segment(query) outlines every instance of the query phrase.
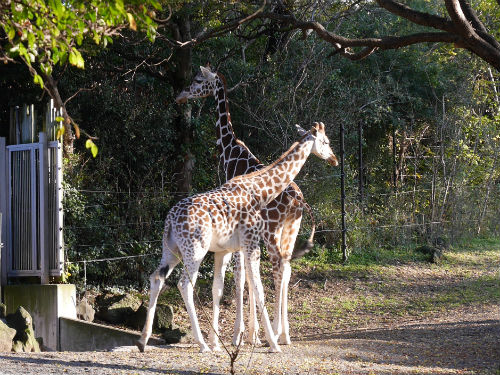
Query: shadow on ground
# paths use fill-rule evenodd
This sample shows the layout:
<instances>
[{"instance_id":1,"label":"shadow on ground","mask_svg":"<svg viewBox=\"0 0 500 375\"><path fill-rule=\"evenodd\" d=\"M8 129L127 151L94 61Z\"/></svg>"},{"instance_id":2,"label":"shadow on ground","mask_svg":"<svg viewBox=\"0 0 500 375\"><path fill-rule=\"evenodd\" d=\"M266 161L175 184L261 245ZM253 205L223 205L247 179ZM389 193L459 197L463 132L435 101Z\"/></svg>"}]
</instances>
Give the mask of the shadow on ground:
<instances>
[{"instance_id":1,"label":"shadow on ground","mask_svg":"<svg viewBox=\"0 0 500 375\"><path fill-rule=\"evenodd\" d=\"M305 341L332 340L332 345L338 346L347 351L346 360L368 362L389 365L396 365L408 367L435 367L450 368L460 370L479 371L488 370L496 374L500 364L500 322L496 320L487 320L473 320L457 322L430 323L412 324L395 328L382 328L370 330L355 330L333 333L328 333L295 338L296 342Z\"/></svg>"}]
</instances>

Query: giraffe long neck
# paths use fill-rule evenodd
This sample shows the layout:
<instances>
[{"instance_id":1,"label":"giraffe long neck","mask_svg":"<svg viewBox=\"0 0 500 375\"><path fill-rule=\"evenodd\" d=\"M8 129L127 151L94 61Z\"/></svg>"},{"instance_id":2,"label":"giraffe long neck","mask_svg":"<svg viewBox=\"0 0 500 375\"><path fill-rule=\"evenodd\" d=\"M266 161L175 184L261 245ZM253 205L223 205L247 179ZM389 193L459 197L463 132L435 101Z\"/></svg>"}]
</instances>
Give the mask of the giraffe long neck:
<instances>
[{"instance_id":1,"label":"giraffe long neck","mask_svg":"<svg viewBox=\"0 0 500 375\"><path fill-rule=\"evenodd\" d=\"M314 141L313 135L309 134L303 136L301 140L292 145L277 161L270 165L253 173L235 178L231 182L243 184L246 188L252 190L254 197L261 206L266 206L280 194L293 180L300 171L311 152Z\"/></svg>"},{"instance_id":2,"label":"giraffe long neck","mask_svg":"<svg viewBox=\"0 0 500 375\"><path fill-rule=\"evenodd\" d=\"M219 152L224 171L226 182L234 177L252 172L263 167L259 160L254 156L244 143L239 140L234 133L231 121L226 91L225 77L218 73L218 78L216 82L215 98L217 103L217 110L218 118L216 124L218 153Z\"/></svg>"}]
</instances>

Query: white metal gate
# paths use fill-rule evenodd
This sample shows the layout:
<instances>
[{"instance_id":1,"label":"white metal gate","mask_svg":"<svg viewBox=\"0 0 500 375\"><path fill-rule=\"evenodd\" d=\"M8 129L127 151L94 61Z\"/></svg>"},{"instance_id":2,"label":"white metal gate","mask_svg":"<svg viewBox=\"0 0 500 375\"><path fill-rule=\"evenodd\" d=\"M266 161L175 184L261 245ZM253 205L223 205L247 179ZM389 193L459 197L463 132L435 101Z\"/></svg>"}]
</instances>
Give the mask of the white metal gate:
<instances>
[{"instance_id":1,"label":"white metal gate","mask_svg":"<svg viewBox=\"0 0 500 375\"><path fill-rule=\"evenodd\" d=\"M43 142L37 143L7 146L8 160L8 198L8 232L9 236L7 248L8 276L39 276L43 278L43 272L48 268L50 276L62 276L63 249L62 234L62 193L61 181L62 177L62 152L59 142ZM41 133L40 138L45 138L45 134Z\"/></svg>"},{"instance_id":2,"label":"white metal gate","mask_svg":"<svg viewBox=\"0 0 500 375\"><path fill-rule=\"evenodd\" d=\"M40 277L41 283L49 283L49 276L61 277L63 272L64 252L63 246L62 171L62 146L57 140L48 142L46 134L41 132L37 143L18 144L7 146L5 138L0 138L0 211L4 213L3 218L3 237L4 247L1 254L2 274L2 284L6 283L7 277L18 277L33 276ZM51 128L47 127L50 133Z\"/></svg>"}]
</instances>

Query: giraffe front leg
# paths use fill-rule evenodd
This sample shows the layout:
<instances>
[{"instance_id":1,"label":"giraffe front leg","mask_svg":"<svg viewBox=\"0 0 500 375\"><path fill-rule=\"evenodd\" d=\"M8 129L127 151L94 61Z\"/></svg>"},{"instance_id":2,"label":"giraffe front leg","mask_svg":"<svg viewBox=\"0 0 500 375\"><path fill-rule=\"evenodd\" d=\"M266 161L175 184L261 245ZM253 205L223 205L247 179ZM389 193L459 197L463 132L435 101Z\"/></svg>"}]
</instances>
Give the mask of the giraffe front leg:
<instances>
[{"instance_id":1,"label":"giraffe front leg","mask_svg":"<svg viewBox=\"0 0 500 375\"><path fill-rule=\"evenodd\" d=\"M245 277L244 258L242 252L236 252L234 255L234 274L236 293L236 316L233 336L232 341L233 346L239 346L244 344L243 339L243 335L245 327L244 325L243 308L244 310L243 302L243 298L245 281Z\"/></svg>"},{"instance_id":2,"label":"giraffe front leg","mask_svg":"<svg viewBox=\"0 0 500 375\"><path fill-rule=\"evenodd\" d=\"M256 303L255 294L249 280L247 280L249 287L249 313L250 311L249 318L249 340L252 345L256 346L260 346L261 342L258 336L259 326L257 312L256 307Z\"/></svg>"},{"instance_id":3,"label":"giraffe front leg","mask_svg":"<svg viewBox=\"0 0 500 375\"><path fill-rule=\"evenodd\" d=\"M247 253L247 257L245 262L246 270L248 274L250 285L254 292L258 310L261 315L262 322L270 348L270 352L282 352L278 345L276 338L273 331L265 303L264 292L260 276L259 263L260 265L260 250L257 246L257 248Z\"/></svg>"},{"instance_id":4,"label":"giraffe front leg","mask_svg":"<svg viewBox=\"0 0 500 375\"><path fill-rule=\"evenodd\" d=\"M290 261L297 236L299 231L302 218L302 210L297 208L295 212L294 219L287 221L287 222L282 233L281 244L281 248L283 256L281 259L280 274L280 303L279 310L281 314L281 329L279 333L279 337L278 342L283 345L287 345L291 344L289 329L288 314L288 291L291 274L291 268Z\"/></svg>"},{"instance_id":5,"label":"giraffe front leg","mask_svg":"<svg viewBox=\"0 0 500 375\"><path fill-rule=\"evenodd\" d=\"M288 311L288 290L289 282L291 274L291 267L289 261L283 261L283 268L282 279L281 283L282 285L281 292L281 306L282 326L282 330L279 336L278 342L282 345L290 345L291 341L289 332Z\"/></svg>"},{"instance_id":6,"label":"giraffe front leg","mask_svg":"<svg viewBox=\"0 0 500 375\"><path fill-rule=\"evenodd\" d=\"M276 336L279 338L283 331L282 320L282 314L283 292L282 294L283 286L283 264L280 258L273 260L273 277L275 289L274 317L273 318L273 330Z\"/></svg>"},{"instance_id":7,"label":"giraffe front leg","mask_svg":"<svg viewBox=\"0 0 500 375\"><path fill-rule=\"evenodd\" d=\"M224 284L225 273L227 265L231 258L232 253L215 253L214 260L214 275L212 291L213 303L213 320L209 335L209 344L214 351L220 351L219 328L220 300L222 296Z\"/></svg>"}]
</instances>

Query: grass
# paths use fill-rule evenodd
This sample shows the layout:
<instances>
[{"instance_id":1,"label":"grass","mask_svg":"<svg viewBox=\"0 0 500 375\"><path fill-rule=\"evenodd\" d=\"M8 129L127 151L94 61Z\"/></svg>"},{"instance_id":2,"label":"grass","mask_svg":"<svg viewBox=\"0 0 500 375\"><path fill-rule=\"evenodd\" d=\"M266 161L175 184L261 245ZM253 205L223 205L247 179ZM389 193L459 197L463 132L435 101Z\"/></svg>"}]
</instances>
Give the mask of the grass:
<instances>
[{"instance_id":1,"label":"grass","mask_svg":"<svg viewBox=\"0 0 500 375\"><path fill-rule=\"evenodd\" d=\"M341 264L339 254L318 247L308 256L292 262L292 276L289 295L289 318L292 332L303 334L331 331L337 329L361 327L370 324L395 322L402 319L424 319L429 316L456 311L466 308L480 308L484 306L496 306L500 300L499 266L500 262L500 238L474 238L461 241L448 248L439 264L431 264L411 246L356 249L346 264ZM234 282L229 272L226 278L221 321L226 321L227 336L230 336L235 316L223 314L234 311ZM208 316L204 314L198 306L199 320L207 322L211 313L211 278L198 279L196 288ZM164 291L159 300L174 305L181 324L188 328L189 324L180 294L175 286ZM261 264L261 271L269 313L272 317L274 291L270 261L264 260Z\"/></svg>"},{"instance_id":2,"label":"grass","mask_svg":"<svg viewBox=\"0 0 500 375\"><path fill-rule=\"evenodd\" d=\"M291 297L290 315L300 320L313 320L316 313L320 318L328 317L325 327L359 324L375 319L397 319L402 316L423 317L430 314L467 307L498 304L500 297L499 265L500 261L500 240L496 238L474 238L461 241L448 249L439 265L428 263L425 256L414 251L414 247L357 249L346 264L334 263L327 263L323 260L333 257L324 253L325 249L316 249L312 255L293 264L295 278L309 281L308 290L303 293L308 302L309 309L293 305L294 296ZM329 280L336 286L323 289ZM299 300L300 291L295 292Z\"/></svg>"}]
</instances>

